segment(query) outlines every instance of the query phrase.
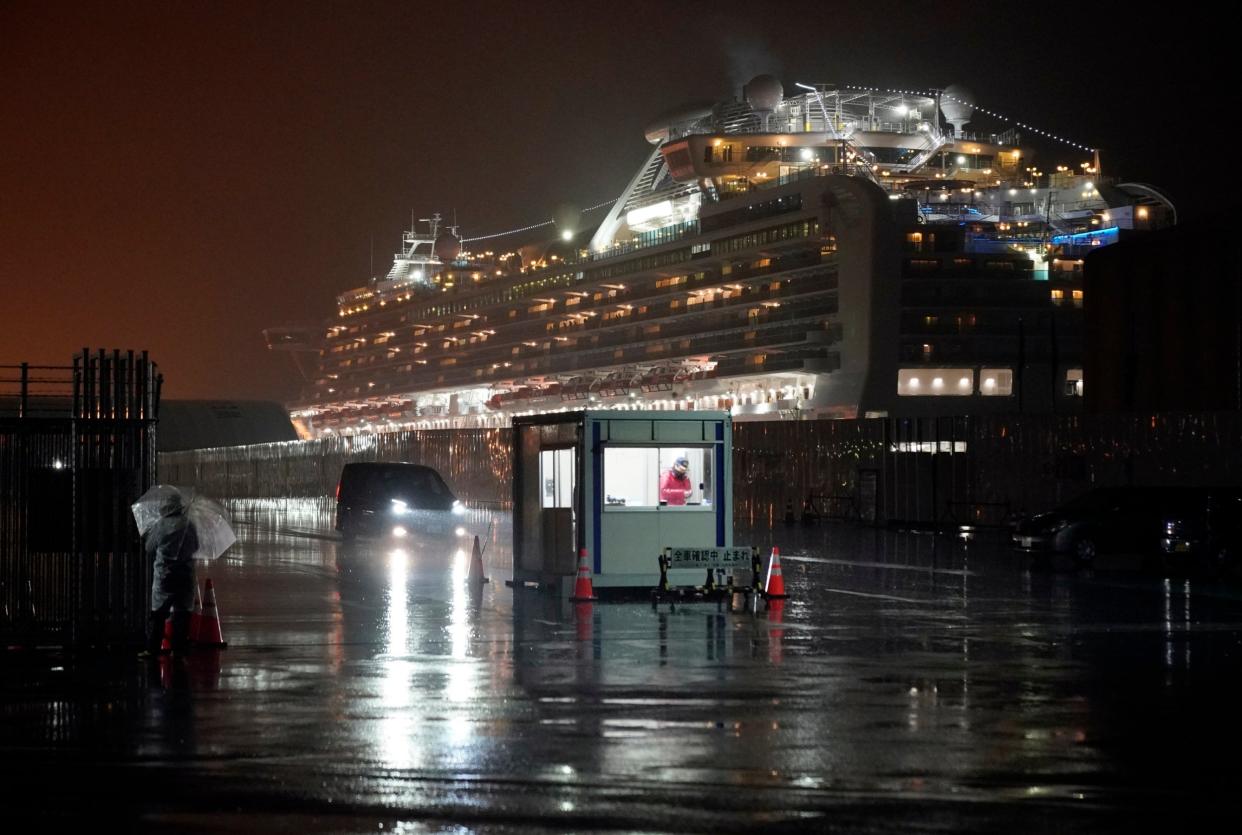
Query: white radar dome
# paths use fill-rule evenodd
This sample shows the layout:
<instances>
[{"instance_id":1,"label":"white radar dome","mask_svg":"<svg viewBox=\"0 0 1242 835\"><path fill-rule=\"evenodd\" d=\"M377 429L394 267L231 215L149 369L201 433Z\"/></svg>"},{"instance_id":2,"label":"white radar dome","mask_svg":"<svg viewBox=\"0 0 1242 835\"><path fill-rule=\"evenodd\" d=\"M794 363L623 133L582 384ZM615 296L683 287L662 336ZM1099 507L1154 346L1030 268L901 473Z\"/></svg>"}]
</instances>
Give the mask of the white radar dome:
<instances>
[{"instance_id":1,"label":"white radar dome","mask_svg":"<svg viewBox=\"0 0 1242 835\"><path fill-rule=\"evenodd\" d=\"M743 94L748 104L757 112L769 114L777 109L783 100L783 85L777 77L767 74L763 74L755 77L743 87Z\"/></svg>"},{"instance_id":2,"label":"white radar dome","mask_svg":"<svg viewBox=\"0 0 1242 835\"><path fill-rule=\"evenodd\" d=\"M972 118L975 108L973 103L975 98L973 93L962 85L952 84L943 90L940 99L940 109L946 121L953 125L956 134L960 134L963 128Z\"/></svg>"},{"instance_id":3,"label":"white radar dome","mask_svg":"<svg viewBox=\"0 0 1242 835\"><path fill-rule=\"evenodd\" d=\"M461 241L450 232L444 232L437 236L433 245L433 251L437 258L442 262L448 263L454 261L459 255L461 251Z\"/></svg>"}]
</instances>

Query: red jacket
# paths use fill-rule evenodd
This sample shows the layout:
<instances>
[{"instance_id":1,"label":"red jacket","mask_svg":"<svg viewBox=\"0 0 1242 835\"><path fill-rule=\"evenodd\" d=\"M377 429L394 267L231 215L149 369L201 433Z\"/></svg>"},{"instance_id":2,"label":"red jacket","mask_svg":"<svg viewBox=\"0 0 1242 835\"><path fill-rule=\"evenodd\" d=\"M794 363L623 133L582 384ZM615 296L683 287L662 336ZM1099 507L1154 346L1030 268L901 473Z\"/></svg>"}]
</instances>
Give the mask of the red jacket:
<instances>
[{"instance_id":1,"label":"red jacket","mask_svg":"<svg viewBox=\"0 0 1242 835\"><path fill-rule=\"evenodd\" d=\"M676 505L684 505L693 488L688 475L678 476L671 468L663 474L660 485L660 500L671 506Z\"/></svg>"}]
</instances>

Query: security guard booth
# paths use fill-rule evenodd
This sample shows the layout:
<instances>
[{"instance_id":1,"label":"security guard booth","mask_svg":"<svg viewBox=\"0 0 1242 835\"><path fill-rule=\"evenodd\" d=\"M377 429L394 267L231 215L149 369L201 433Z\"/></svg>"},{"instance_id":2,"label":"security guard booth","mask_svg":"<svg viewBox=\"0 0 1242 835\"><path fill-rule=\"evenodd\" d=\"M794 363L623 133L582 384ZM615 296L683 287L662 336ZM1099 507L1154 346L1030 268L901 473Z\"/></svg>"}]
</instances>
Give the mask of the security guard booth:
<instances>
[{"instance_id":1,"label":"security guard booth","mask_svg":"<svg viewBox=\"0 0 1242 835\"><path fill-rule=\"evenodd\" d=\"M519 417L513 419L514 585L557 586L564 595L572 588L580 549L585 549L595 589L654 588L659 580L658 557L666 547L696 548L727 547L733 545L731 417L724 411L641 411L609 410L554 413ZM671 569L668 580L673 586L703 583L702 573L691 569Z\"/></svg>"}]
</instances>

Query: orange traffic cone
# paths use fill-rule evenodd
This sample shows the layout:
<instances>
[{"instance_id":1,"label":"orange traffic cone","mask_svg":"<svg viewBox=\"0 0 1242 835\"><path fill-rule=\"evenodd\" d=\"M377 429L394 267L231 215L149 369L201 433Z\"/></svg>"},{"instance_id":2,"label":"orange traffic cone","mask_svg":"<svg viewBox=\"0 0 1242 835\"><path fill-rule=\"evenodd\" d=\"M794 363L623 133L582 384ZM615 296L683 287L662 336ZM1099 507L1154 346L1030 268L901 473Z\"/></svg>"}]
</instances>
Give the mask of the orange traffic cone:
<instances>
[{"instance_id":1,"label":"orange traffic cone","mask_svg":"<svg viewBox=\"0 0 1242 835\"><path fill-rule=\"evenodd\" d=\"M197 643L207 646L226 647L227 643L223 639L213 582L209 577L205 584L202 606L201 624Z\"/></svg>"},{"instance_id":2,"label":"orange traffic cone","mask_svg":"<svg viewBox=\"0 0 1242 835\"><path fill-rule=\"evenodd\" d=\"M786 593L781 570L779 552L779 548L773 547L769 563L764 593L769 599L783 599L789 597Z\"/></svg>"},{"instance_id":3,"label":"orange traffic cone","mask_svg":"<svg viewBox=\"0 0 1242 835\"><path fill-rule=\"evenodd\" d=\"M484 575L482 560L482 554L479 537L477 535L474 537L473 550L468 576L469 582L473 584L480 584L489 582L489 578Z\"/></svg>"},{"instance_id":4,"label":"orange traffic cone","mask_svg":"<svg viewBox=\"0 0 1242 835\"><path fill-rule=\"evenodd\" d=\"M579 553L579 564L574 592L570 600L576 602L585 602L598 600L593 591L592 572L587 560L587 551L584 547Z\"/></svg>"}]
</instances>

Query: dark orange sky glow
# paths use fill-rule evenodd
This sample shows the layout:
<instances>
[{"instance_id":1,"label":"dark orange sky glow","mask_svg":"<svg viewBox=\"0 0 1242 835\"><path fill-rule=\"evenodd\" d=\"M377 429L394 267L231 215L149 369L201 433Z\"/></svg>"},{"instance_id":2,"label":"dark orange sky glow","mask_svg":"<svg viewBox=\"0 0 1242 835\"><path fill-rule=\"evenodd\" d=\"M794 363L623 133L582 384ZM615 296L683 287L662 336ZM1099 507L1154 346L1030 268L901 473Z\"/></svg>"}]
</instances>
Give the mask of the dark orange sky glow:
<instances>
[{"instance_id":1,"label":"dark orange sky glow","mask_svg":"<svg viewBox=\"0 0 1242 835\"><path fill-rule=\"evenodd\" d=\"M901 87L966 84L984 104L1104 149L1104 165L1169 189L1190 213L1209 210L1214 190L1192 168L1200 157L1184 131L1156 130L1190 102L1209 102L1212 83L1222 88L1212 119L1224 114L1224 80L1192 79L1176 57L1154 64L1133 38L1160 39L1178 57L1207 46L1165 21L1157 33L1143 33L1141 20L1079 22L1084 8L1007 4L805 3L659 3L419 4L405 3L8 3L0 4L0 285L4 293L0 361L66 364L82 346L148 349L166 376L165 396L290 399L301 384L289 357L267 352L260 331L271 325L320 322L331 312L335 293L364 284L373 269L383 273L411 213L456 212L465 234L483 234L546 219L561 200L588 206L618 195L647 151L642 129L653 116L684 101L725 96L749 73L772 70L784 80Z\"/></svg>"}]
</instances>

